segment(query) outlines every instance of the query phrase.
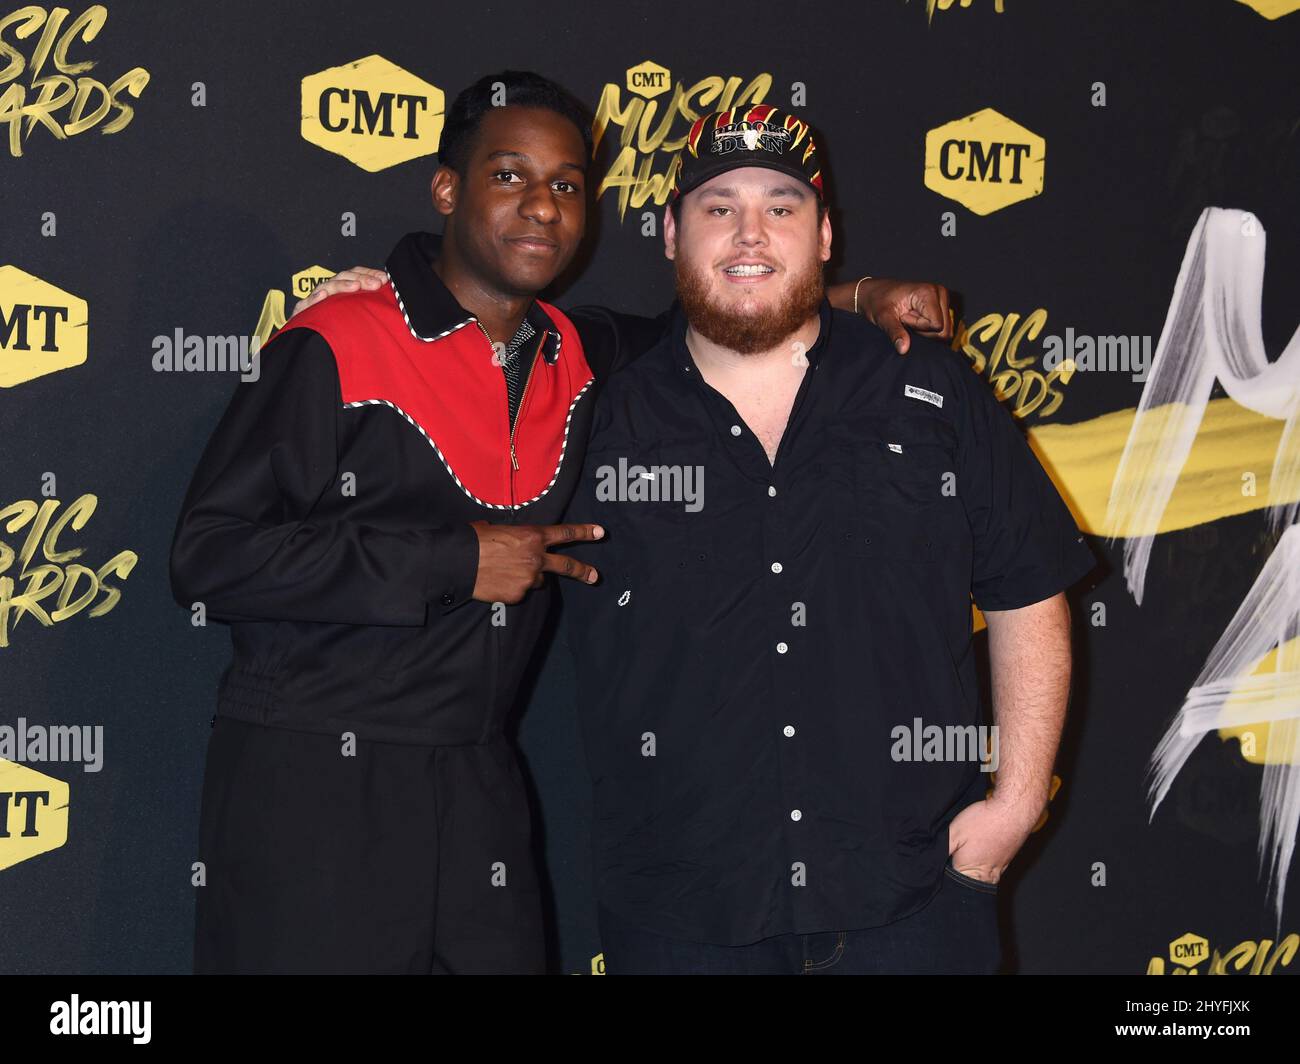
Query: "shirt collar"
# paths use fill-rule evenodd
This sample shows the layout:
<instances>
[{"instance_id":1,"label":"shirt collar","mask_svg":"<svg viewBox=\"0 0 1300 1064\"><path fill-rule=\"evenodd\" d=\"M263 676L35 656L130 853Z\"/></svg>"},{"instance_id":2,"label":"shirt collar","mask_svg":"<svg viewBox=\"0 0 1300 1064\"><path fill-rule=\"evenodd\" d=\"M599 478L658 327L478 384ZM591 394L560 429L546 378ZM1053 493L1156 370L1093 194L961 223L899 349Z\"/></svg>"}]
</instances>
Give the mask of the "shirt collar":
<instances>
[{"instance_id":1,"label":"shirt collar","mask_svg":"<svg viewBox=\"0 0 1300 1064\"><path fill-rule=\"evenodd\" d=\"M412 232L403 237L392 250L385 264L399 306L409 330L416 339L427 342L439 340L477 321L476 316L464 309L432 268L440 253L442 237L428 232ZM558 360L561 344L560 331L535 300L524 316L537 332L548 332L543 356L552 365Z\"/></svg>"},{"instance_id":2,"label":"shirt collar","mask_svg":"<svg viewBox=\"0 0 1300 1064\"><path fill-rule=\"evenodd\" d=\"M696 367L686 342L688 322L685 314L679 302L675 301L671 309L670 330L674 360L683 371L692 372ZM815 366L829 345L833 319L831 303L824 295L819 307L819 332L816 341L805 353L809 366Z\"/></svg>"}]
</instances>

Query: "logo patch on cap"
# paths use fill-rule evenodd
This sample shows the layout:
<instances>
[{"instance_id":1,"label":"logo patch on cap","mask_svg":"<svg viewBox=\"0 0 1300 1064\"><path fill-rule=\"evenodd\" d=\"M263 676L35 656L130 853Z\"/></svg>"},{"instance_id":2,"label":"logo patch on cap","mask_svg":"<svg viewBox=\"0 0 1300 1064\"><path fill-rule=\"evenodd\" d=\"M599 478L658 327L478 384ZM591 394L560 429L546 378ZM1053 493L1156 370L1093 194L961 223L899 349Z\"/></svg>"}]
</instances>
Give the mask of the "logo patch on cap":
<instances>
[{"instance_id":1,"label":"logo patch on cap","mask_svg":"<svg viewBox=\"0 0 1300 1064\"><path fill-rule=\"evenodd\" d=\"M711 151L716 154L725 154L741 149L751 151L761 150L781 155L794 140L793 131L783 126L772 125L760 120L756 121L739 121L717 127L712 138Z\"/></svg>"},{"instance_id":2,"label":"logo patch on cap","mask_svg":"<svg viewBox=\"0 0 1300 1064\"><path fill-rule=\"evenodd\" d=\"M674 201L710 179L730 170L750 166L763 167L784 173L813 188L820 200L825 194L813 136L807 122L768 104L752 104L704 115L695 121L688 132L673 178L671 196Z\"/></svg>"},{"instance_id":3,"label":"logo patch on cap","mask_svg":"<svg viewBox=\"0 0 1300 1064\"><path fill-rule=\"evenodd\" d=\"M944 398L941 394L922 388L912 385L905 385L905 396L910 398L919 399L942 409Z\"/></svg>"}]
</instances>

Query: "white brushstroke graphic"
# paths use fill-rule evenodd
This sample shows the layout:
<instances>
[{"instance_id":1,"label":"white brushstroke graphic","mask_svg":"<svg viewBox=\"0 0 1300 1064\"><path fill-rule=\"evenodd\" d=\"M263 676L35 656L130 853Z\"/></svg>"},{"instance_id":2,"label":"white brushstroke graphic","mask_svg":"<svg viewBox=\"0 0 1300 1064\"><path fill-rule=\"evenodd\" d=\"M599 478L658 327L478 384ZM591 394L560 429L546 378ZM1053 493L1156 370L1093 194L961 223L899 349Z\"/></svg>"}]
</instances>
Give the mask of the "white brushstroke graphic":
<instances>
[{"instance_id":1,"label":"white brushstroke graphic","mask_svg":"<svg viewBox=\"0 0 1300 1064\"><path fill-rule=\"evenodd\" d=\"M1261 312L1266 240L1264 230L1253 216L1240 210L1206 208L1191 235L1133 426L1112 483L1105 523L1111 537L1132 530L1124 546L1124 577L1137 603L1141 604L1154 536L1195 439L1216 379L1240 406L1285 423L1271 474L1268 514L1272 530L1283 530L1277 545L1209 658L1152 758L1148 794L1152 817L1183 765L1204 736L1219 729L1265 722L1269 723L1261 790L1260 872L1266 873L1279 927L1287 877L1300 821L1300 580L1300 529L1295 522L1300 501L1300 327L1276 361L1269 362L1262 339ZM1260 660L1276 647L1278 651L1273 672L1251 676ZM1156 434L1143 419L1156 410L1166 427Z\"/></svg>"}]
</instances>

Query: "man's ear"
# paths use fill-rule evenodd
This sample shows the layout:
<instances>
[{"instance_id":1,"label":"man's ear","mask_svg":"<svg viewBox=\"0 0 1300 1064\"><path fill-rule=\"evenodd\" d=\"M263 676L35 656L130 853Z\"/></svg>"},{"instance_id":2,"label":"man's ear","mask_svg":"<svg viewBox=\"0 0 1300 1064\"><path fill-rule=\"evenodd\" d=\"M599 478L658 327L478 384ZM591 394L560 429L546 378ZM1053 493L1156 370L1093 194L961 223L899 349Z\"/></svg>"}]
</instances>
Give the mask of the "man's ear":
<instances>
[{"instance_id":1,"label":"man's ear","mask_svg":"<svg viewBox=\"0 0 1300 1064\"><path fill-rule=\"evenodd\" d=\"M820 258L824 262L829 260L831 252L832 238L832 232L829 208L823 214L819 227Z\"/></svg>"},{"instance_id":2,"label":"man's ear","mask_svg":"<svg viewBox=\"0 0 1300 1064\"><path fill-rule=\"evenodd\" d=\"M431 183L431 192L433 205L438 212L446 217L454 212L458 195L460 178L457 172L445 166L440 166L434 173Z\"/></svg>"},{"instance_id":3,"label":"man's ear","mask_svg":"<svg viewBox=\"0 0 1300 1064\"><path fill-rule=\"evenodd\" d=\"M666 207L663 222L664 247L665 257L670 260L675 260L676 242L676 222L671 208Z\"/></svg>"}]
</instances>

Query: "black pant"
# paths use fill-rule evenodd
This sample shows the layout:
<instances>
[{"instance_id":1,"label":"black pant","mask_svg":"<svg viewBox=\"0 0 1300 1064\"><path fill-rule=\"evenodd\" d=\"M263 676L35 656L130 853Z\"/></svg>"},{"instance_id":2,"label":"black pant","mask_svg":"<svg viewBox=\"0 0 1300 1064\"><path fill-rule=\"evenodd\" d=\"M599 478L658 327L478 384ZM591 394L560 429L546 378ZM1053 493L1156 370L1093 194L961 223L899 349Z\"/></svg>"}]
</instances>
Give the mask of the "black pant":
<instances>
[{"instance_id":1,"label":"black pant","mask_svg":"<svg viewBox=\"0 0 1300 1064\"><path fill-rule=\"evenodd\" d=\"M433 747L357 741L355 756L344 756L341 737L276 729L218 716L209 741L202 800L200 851L207 883L197 888L194 972L391 973L541 973L545 964L540 896L530 843L531 827L527 796L514 752L504 738L482 745Z\"/></svg>"},{"instance_id":2,"label":"black pant","mask_svg":"<svg viewBox=\"0 0 1300 1064\"><path fill-rule=\"evenodd\" d=\"M864 929L775 936L750 945L731 946L686 942L649 933L600 905L597 911L607 974L995 974L1002 958L997 921L997 887L960 874L947 865L937 892L921 910L887 925Z\"/></svg>"}]
</instances>

